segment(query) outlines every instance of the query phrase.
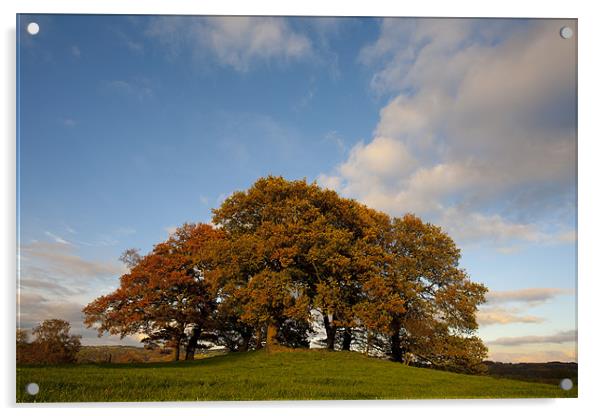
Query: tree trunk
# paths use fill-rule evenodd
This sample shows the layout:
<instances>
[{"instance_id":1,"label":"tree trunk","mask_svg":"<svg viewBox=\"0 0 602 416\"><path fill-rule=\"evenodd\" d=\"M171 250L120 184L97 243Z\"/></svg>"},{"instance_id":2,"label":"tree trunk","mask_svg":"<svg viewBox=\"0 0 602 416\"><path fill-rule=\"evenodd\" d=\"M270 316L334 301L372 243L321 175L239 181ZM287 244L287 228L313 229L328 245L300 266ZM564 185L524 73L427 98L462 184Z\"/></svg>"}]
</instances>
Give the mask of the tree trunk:
<instances>
[{"instance_id":1,"label":"tree trunk","mask_svg":"<svg viewBox=\"0 0 602 416\"><path fill-rule=\"evenodd\" d=\"M258 327L255 332L256 339L255 342L255 349L258 350L262 348L262 341L263 335L261 327Z\"/></svg>"},{"instance_id":2,"label":"tree trunk","mask_svg":"<svg viewBox=\"0 0 602 416\"><path fill-rule=\"evenodd\" d=\"M372 334L370 330L367 330L367 336L366 341L365 354L368 355L369 355L371 347L372 339Z\"/></svg>"},{"instance_id":3,"label":"tree trunk","mask_svg":"<svg viewBox=\"0 0 602 416\"><path fill-rule=\"evenodd\" d=\"M201 334L201 330L200 326L196 325L194 327L187 346L185 360L194 360L194 354L195 354L199 339Z\"/></svg>"},{"instance_id":4,"label":"tree trunk","mask_svg":"<svg viewBox=\"0 0 602 416\"><path fill-rule=\"evenodd\" d=\"M343 335L342 351L350 351L350 348L352 340L352 335L351 328L347 327L345 327Z\"/></svg>"},{"instance_id":5,"label":"tree trunk","mask_svg":"<svg viewBox=\"0 0 602 416\"><path fill-rule=\"evenodd\" d=\"M245 331L242 334L242 338L241 343L238 349L239 352L247 352L249 349L250 344L252 336L252 332L250 329Z\"/></svg>"},{"instance_id":6,"label":"tree trunk","mask_svg":"<svg viewBox=\"0 0 602 416\"><path fill-rule=\"evenodd\" d=\"M393 320L391 327L392 331L392 334L390 338L391 348L391 360L397 362L403 362L403 356L400 343L400 325L398 320Z\"/></svg>"},{"instance_id":7,"label":"tree trunk","mask_svg":"<svg viewBox=\"0 0 602 416\"><path fill-rule=\"evenodd\" d=\"M174 343L175 350L174 353L174 361L179 361L180 357L180 351L182 340L185 334L184 333L185 325L184 323L178 326L178 331L175 336Z\"/></svg>"},{"instance_id":8,"label":"tree trunk","mask_svg":"<svg viewBox=\"0 0 602 416\"><path fill-rule=\"evenodd\" d=\"M326 332L327 338L327 349L330 350L334 350L335 346L336 331L337 329L335 325L331 323L329 318L328 315L324 314L323 316L323 320Z\"/></svg>"},{"instance_id":9,"label":"tree trunk","mask_svg":"<svg viewBox=\"0 0 602 416\"><path fill-rule=\"evenodd\" d=\"M180 357L180 340L178 339L176 344L174 346L174 361L179 361Z\"/></svg>"},{"instance_id":10,"label":"tree trunk","mask_svg":"<svg viewBox=\"0 0 602 416\"><path fill-rule=\"evenodd\" d=\"M278 342L276 338L278 332L278 328L273 322L269 322L267 326L266 335L266 348L268 351L274 346L278 345Z\"/></svg>"},{"instance_id":11,"label":"tree trunk","mask_svg":"<svg viewBox=\"0 0 602 416\"><path fill-rule=\"evenodd\" d=\"M407 346L408 344L407 336L405 335L401 336L400 334L400 347L399 349L402 362L407 365L410 365L411 361L411 357Z\"/></svg>"}]
</instances>

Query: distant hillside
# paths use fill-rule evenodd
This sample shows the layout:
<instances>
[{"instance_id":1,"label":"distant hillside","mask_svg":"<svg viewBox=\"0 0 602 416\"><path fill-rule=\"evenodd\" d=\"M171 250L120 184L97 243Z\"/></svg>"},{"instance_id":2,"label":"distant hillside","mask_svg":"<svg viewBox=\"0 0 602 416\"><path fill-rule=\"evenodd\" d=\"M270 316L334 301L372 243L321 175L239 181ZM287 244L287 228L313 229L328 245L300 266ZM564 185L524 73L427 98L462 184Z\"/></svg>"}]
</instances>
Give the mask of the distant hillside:
<instances>
[{"instance_id":1,"label":"distant hillside","mask_svg":"<svg viewBox=\"0 0 602 416\"><path fill-rule=\"evenodd\" d=\"M17 401L24 402L115 401L253 400L372 399L495 398L528 397L577 397L577 389L567 392L554 385L481 376L471 376L409 366L369 357L353 352L330 352L322 350L296 350L292 352L269 353L261 351L228 354L191 362L124 364L82 364L51 367L19 366L17 370ZM25 392L25 385L33 380L39 384L41 390L37 396L28 396Z\"/></svg>"},{"instance_id":2,"label":"distant hillside","mask_svg":"<svg viewBox=\"0 0 602 416\"><path fill-rule=\"evenodd\" d=\"M559 362L537 363L505 363L486 361L485 363L488 369L488 374L493 376L521 380L539 382L558 385L561 380L567 378L571 379L577 385L578 371L578 364L573 362L569 363Z\"/></svg>"},{"instance_id":3,"label":"distant hillside","mask_svg":"<svg viewBox=\"0 0 602 416\"><path fill-rule=\"evenodd\" d=\"M167 362L173 361L173 351L170 349L149 349L140 347L128 346L82 346L77 355L77 362L80 364L106 364L113 363L117 364L130 363L144 363ZM200 359L222 354L225 352L221 350L213 350L206 353L199 353L195 354L195 358Z\"/></svg>"}]
</instances>

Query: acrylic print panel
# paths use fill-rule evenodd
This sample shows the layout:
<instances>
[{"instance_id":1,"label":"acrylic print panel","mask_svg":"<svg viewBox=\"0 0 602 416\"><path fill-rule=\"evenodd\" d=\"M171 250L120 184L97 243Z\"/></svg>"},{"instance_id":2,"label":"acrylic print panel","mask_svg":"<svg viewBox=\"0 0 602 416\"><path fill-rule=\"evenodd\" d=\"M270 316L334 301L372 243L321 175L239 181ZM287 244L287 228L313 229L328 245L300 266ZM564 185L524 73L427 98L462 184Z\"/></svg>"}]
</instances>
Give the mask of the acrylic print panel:
<instances>
[{"instance_id":1,"label":"acrylic print panel","mask_svg":"<svg viewBox=\"0 0 602 416\"><path fill-rule=\"evenodd\" d=\"M577 397L576 252L576 111L577 20L548 19L478 19L72 15L21 15L17 16L18 85L18 241L17 402L57 402L396 399Z\"/></svg>"}]
</instances>

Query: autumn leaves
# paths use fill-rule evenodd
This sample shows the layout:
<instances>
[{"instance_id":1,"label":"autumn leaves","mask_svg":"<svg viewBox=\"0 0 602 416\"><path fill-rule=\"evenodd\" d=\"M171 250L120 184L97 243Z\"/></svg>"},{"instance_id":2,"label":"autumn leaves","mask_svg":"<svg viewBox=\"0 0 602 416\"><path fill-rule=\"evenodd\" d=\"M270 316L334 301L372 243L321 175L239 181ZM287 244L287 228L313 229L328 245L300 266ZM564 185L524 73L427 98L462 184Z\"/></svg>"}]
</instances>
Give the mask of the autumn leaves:
<instances>
[{"instance_id":1,"label":"autumn leaves","mask_svg":"<svg viewBox=\"0 0 602 416\"><path fill-rule=\"evenodd\" d=\"M184 224L165 242L156 245L152 252L143 257L129 256L131 271L121 277L121 285L115 292L98 298L84 309L87 324L103 332L124 335L146 333L146 342L167 344L174 348L175 358L179 359L180 346L186 346L186 358L192 358L199 342L208 341L239 351L279 344L291 347L308 347L316 318L326 331L325 347L329 348L378 350L398 361L417 360L443 367L476 368L487 352L479 339L474 336L476 307L484 301L485 287L472 282L458 264L460 254L454 243L442 230L411 215L392 219L385 214L304 181L289 181L279 177L260 178L249 190L234 193L214 211L213 226L205 224Z\"/></svg>"}]
</instances>

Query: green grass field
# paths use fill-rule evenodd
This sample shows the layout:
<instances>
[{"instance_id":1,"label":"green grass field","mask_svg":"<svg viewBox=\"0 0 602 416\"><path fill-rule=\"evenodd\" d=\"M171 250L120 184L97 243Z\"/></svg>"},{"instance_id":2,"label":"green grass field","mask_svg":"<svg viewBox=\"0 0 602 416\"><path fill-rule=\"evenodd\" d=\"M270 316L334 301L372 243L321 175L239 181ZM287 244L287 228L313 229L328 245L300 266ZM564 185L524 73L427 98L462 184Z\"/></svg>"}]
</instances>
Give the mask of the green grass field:
<instances>
[{"instance_id":1,"label":"green grass field","mask_svg":"<svg viewBox=\"0 0 602 416\"><path fill-rule=\"evenodd\" d=\"M60 366L18 366L17 371L17 402L82 402L105 401L174 401L209 400L213 401L246 400L316 400L478 398L524 398L577 397L577 388L567 392L554 385L495 378L486 376L472 376L427 369L410 367L396 363L367 357L359 353L311 350L303 351L267 353L262 351L224 355L191 362L127 364L83 364ZM25 393L25 385L35 381L40 387L40 392L34 397Z\"/></svg>"}]
</instances>

